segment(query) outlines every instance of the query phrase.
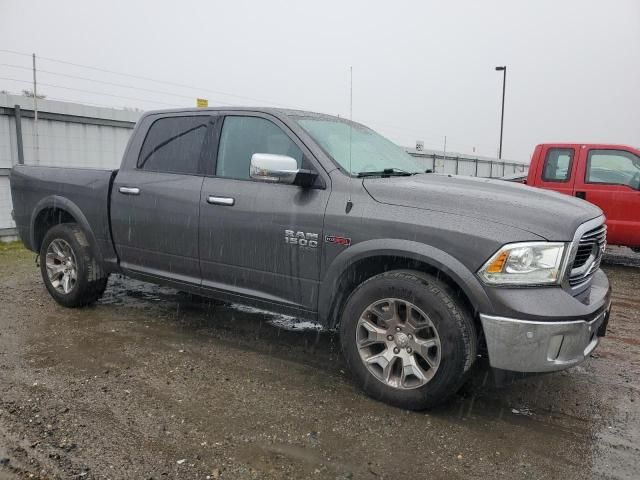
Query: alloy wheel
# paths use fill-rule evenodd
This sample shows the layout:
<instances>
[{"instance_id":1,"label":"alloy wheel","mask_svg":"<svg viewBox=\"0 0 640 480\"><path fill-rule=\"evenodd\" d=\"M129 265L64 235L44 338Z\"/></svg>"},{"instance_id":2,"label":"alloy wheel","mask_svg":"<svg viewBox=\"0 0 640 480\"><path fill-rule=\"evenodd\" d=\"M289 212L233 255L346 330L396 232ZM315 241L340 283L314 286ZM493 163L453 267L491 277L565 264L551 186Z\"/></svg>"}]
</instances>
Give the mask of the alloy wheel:
<instances>
[{"instance_id":1,"label":"alloy wheel","mask_svg":"<svg viewBox=\"0 0 640 480\"><path fill-rule=\"evenodd\" d=\"M430 381L438 370L441 358L441 345L437 330L428 316L414 304L408 301L395 298L388 298L374 302L365 309L358 321L356 331L356 340L360 357L368 370L380 381L391 387L399 389L412 389L421 387Z\"/></svg>"},{"instance_id":2,"label":"alloy wheel","mask_svg":"<svg viewBox=\"0 0 640 480\"><path fill-rule=\"evenodd\" d=\"M48 246L45 260L45 264L48 278L52 286L59 292L63 294L69 294L73 289L77 282L77 264L74 252L69 244L64 239L55 239Z\"/></svg>"}]
</instances>

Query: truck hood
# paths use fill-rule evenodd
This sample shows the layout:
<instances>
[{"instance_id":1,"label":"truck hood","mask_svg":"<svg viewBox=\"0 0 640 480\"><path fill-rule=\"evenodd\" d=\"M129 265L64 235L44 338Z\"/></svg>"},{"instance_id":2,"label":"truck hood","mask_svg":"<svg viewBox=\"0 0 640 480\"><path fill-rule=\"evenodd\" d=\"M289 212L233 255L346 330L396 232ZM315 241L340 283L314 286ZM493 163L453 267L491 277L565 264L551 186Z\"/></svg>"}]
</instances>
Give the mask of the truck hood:
<instances>
[{"instance_id":1,"label":"truck hood","mask_svg":"<svg viewBox=\"0 0 640 480\"><path fill-rule=\"evenodd\" d=\"M577 228L581 224L603 214L599 208L585 201L555 192L504 181L471 177L431 174L420 174L409 177L367 178L363 179L363 186L375 201L382 203L443 212L468 217L485 219L490 222L512 226L534 234L550 241L567 241L572 239Z\"/></svg>"}]
</instances>

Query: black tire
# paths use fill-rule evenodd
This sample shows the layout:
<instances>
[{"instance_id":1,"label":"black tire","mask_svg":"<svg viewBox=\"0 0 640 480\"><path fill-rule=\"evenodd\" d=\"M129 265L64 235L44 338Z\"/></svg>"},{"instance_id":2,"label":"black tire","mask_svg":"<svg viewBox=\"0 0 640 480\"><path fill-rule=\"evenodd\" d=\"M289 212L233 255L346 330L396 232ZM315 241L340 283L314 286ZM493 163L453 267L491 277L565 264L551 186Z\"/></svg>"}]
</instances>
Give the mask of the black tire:
<instances>
[{"instance_id":1,"label":"black tire","mask_svg":"<svg viewBox=\"0 0 640 480\"><path fill-rule=\"evenodd\" d=\"M450 396L457 392L464 382L466 374L475 360L477 345L477 335L470 312L458 299L455 291L446 284L438 280L434 276L414 271L398 271L385 272L369 279L355 289L348 299L341 315L340 334L343 353L347 363L357 383L367 394L373 398L398 407L413 410L420 410L432 407L443 402ZM386 298L394 298L410 302L421 310L428 316L440 339L440 357L439 364L432 378L424 385L404 389L391 386L379 379L368 369L360 355L356 339L359 318L371 304Z\"/></svg>"},{"instance_id":2,"label":"black tire","mask_svg":"<svg viewBox=\"0 0 640 480\"><path fill-rule=\"evenodd\" d=\"M108 281L108 276L104 276L93 282L93 289L96 296L95 300L93 301L96 301L102 297L106 289Z\"/></svg>"},{"instance_id":3,"label":"black tire","mask_svg":"<svg viewBox=\"0 0 640 480\"><path fill-rule=\"evenodd\" d=\"M94 302L100 298L104 292L108 279L98 262L94 257L86 237L76 223L64 223L52 227L46 234L43 240L40 251L40 264L41 274L45 285L51 296L61 305L72 308L85 306ZM54 240L61 240L67 243L74 255L77 270L75 283L68 293L61 292L52 283L47 272L46 260L49 247Z\"/></svg>"}]
</instances>

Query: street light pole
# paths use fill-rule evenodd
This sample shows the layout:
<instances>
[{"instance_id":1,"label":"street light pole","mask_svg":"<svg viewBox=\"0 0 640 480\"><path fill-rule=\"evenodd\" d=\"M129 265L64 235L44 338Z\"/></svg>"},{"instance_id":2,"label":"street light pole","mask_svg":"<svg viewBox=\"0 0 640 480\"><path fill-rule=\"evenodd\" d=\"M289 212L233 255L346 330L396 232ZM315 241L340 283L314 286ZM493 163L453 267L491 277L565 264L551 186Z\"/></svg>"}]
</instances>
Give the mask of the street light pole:
<instances>
[{"instance_id":1,"label":"street light pole","mask_svg":"<svg viewBox=\"0 0 640 480\"><path fill-rule=\"evenodd\" d=\"M496 66L494 70L503 72L503 81L502 98L501 117L500 132L500 136L499 151L498 158L501 159L502 153L503 136L504 114L505 95L506 85L506 78L507 66Z\"/></svg>"}]
</instances>

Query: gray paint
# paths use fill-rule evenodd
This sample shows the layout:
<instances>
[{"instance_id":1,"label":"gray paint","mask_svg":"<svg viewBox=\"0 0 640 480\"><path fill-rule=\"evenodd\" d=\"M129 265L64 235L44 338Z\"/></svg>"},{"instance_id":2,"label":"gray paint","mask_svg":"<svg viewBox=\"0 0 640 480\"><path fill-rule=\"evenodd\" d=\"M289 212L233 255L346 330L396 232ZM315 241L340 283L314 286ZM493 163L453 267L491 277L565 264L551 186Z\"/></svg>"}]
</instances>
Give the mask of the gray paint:
<instances>
[{"instance_id":1,"label":"gray paint","mask_svg":"<svg viewBox=\"0 0 640 480\"><path fill-rule=\"evenodd\" d=\"M172 278L189 283L199 283L200 277L198 246L198 205L203 178L199 176L169 174L135 170L131 169L117 175L113 185L111 207L111 225L116 249L123 269ZM119 187L135 186L140 189L140 195L126 195L119 192Z\"/></svg>"},{"instance_id":2,"label":"gray paint","mask_svg":"<svg viewBox=\"0 0 640 480\"><path fill-rule=\"evenodd\" d=\"M35 226L40 214L46 209L55 208L64 210L73 216L90 240L95 254L102 260L113 257L110 241L109 221L107 210L112 172L107 170L89 169L66 169L51 167L18 166L12 169L10 179L15 220L19 236L27 248L38 251L39 245L35 236Z\"/></svg>"},{"instance_id":3,"label":"gray paint","mask_svg":"<svg viewBox=\"0 0 640 480\"><path fill-rule=\"evenodd\" d=\"M194 109L147 113L143 116L129 142L118 174L108 170L70 169L19 166L12 171L11 183L19 234L29 248L38 249L33 233L40 209L49 206L61 207L73 214L95 244L109 270L219 298L230 299L311 318L333 327L336 317L335 301L340 280L350 266L367 259L398 256L425 263L445 273L465 292L475 310L490 315L516 314L520 317L550 320L595 314L609 301L609 287L605 275L596 276L589 298L576 296L562 287L518 289L491 288L483 286L474 273L504 243L547 239L570 242L579 225L602 214L595 206L577 200L508 183L428 174L394 178L350 179L283 110L272 109ZM299 187L219 178L204 174L194 176L151 173L135 169L144 136L153 120L160 116L193 114L217 116L239 112L268 117L277 122L302 149L321 180L319 188L305 189ZM321 241L316 249L287 245L284 240L287 229L326 235L337 235L352 239L349 247ZM205 199L210 195L234 198L234 206L209 205ZM132 196L119 194L120 186L140 188L140 195ZM345 209L350 197L354 208ZM217 126L210 127L214 139ZM216 171L208 164L207 172Z\"/></svg>"},{"instance_id":4,"label":"gray paint","mask_svg":"<svg viewBox=\"0 0 640 480\"><path fill-rule=\"evenodd\" d=\"M136 111L102 108L47 99L39 101L39 153L34 152L33 100L28 97L0 94L0 173L0 177L8 176L9 168L15 164L44 165L67 167L83 167L117 168L131 133L141 113ZM440 151L428 150L420 153L407 149L409 153L417 157L425 169L429 168L441 173L454 173L457 169L460 174L476 176L496 176L526 168L524 164L505 162L501 163L488 157L478 157L450 152L445 158ZM6 197L9 201L0 201L0 238L7 232L2 227L14 227L10 214L12 208L8 182L0 182L0 198ZM475 165L476 158L480 162L476 170ZM16 106L22 114L18 117Z\"/></svg>"},{"instance_id":5,"label":"gray paint","mask_svg":"<svg viewBox=\"0 0 640 480\"><path fill-rule=\"evenodd\" d=\"M571 241L578 225L603 214L598 207L570 196L551 191L536 189L521 184L496 180L435 174L385 179L368 179L363 183L366 189L377 202L454 214L472 219L485 220L493 224L509 225L529 232L551 241Z\"/></svg>"}]
</instances>

